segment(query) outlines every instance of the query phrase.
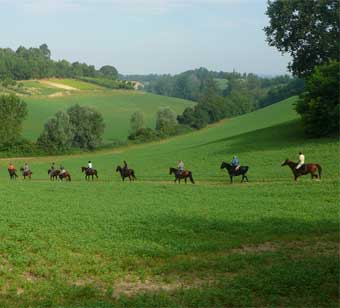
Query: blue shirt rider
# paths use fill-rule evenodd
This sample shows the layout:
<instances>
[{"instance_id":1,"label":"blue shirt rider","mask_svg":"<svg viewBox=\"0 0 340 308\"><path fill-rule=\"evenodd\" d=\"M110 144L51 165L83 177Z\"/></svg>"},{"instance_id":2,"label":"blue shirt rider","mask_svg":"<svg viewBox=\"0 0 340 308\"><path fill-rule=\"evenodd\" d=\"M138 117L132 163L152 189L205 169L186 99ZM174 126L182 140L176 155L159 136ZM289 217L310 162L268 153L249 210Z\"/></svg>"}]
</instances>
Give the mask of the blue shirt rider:
<instances>
[{"instance_id":1,"label":"blue shirt rider","mask_svg":"<svg viewBox=\"0 0 340 308\"><path fill-rule=\"evenodd\" d=\"M232 167L234 167L234 171L236 171L240 168L240 164L238 159L236 155L234 155L231 163Z\"/></svg>"}]
</instances>

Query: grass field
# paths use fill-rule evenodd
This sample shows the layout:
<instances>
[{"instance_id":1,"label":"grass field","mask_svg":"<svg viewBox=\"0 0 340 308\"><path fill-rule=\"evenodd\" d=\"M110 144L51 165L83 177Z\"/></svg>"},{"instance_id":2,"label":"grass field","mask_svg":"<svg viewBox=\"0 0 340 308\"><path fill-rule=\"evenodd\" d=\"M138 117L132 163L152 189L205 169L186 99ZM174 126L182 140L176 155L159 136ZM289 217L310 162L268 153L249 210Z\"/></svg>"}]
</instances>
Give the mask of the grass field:
<instances>
[{"instance_id":1,"label":"grass field","mask_svg":"<svg viewBox=\"0 0 340 308\"><path fill-rule=\"evenodd\" d=\"M139 110L144 113L147 126L154 128L157 109L166 106L170 107L179 114L187 107L193 105L193 102L175 98L166 97L144 92L123 90L108 90L86 82L70 79L48 79L49 84L38 81L23 81L26 91L31 92L32 96L23 96L22 98L28 105L29 114L24 123L23 132L24 137L31 140L35 140L40 134L47 119L52 116L58 111L65 110L75 103L86 106L91 106L97 109L103 115L106 125L104 136L104 143L109 143L115 141L125 141L129 133L130 125L129 121L131 114L135 111ZM50 85L57 84L61 86L68 86L77 89L76 91L59 88Z\"/></svg>"},{"instance_id":2,"label":"grass field","mask_svg":"<svg viewBox=\"0 0 340 308\"><path fill-rule=\"evenodd\" d=\"M292 109L295 97L255 112L222 122L201 131L160 142L82 155L28 159L34 174L34 180L10 182L5 169L10 160L0 160L0 307L172 307L271 306L300 307L338 307L339 209L338 205L339 173L338 163L339 143L336 138L320 139L305 139L295 113ZM305 151L307 162L319 162L323 167L323 181L311 181L309 176L294 184L290 169L280 166L281 161L288 157L295 159L299 150ZM235 152L243 164L249 165L249 184L229 184L226 174L218 169L222 160L230 160ZM192 171L197 184L174 185L167 169L182 158ZM72 183L51 183L47 178L47 169L52 160L62 164L72 173ZM122 183L113 168L124 159L135 169L138 180L134 183ZM88 183L84 180L79 168L90 159L99 172L100 180ZM25 160L19 158L13 160L18 168Z\"/></svg>"}]
</instances>

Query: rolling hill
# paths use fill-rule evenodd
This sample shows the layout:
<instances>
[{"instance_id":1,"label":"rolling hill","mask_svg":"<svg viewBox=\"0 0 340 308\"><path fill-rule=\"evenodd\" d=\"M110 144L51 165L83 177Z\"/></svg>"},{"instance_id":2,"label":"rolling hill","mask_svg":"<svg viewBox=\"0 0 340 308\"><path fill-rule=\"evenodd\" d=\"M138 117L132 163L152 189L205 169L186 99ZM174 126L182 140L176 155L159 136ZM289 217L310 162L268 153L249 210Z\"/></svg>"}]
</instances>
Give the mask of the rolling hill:
<instances>
[{"instance_id":1,"label":"rolling hill","mask_svg":"<svg viewBox=\"0 0 340 308\"><path fill-rule=\"evenodd\" d=\"M129 90L111 90L87 82L71 79L48 79L46 80L33 80L20 82L24 87L20 89L22 98L28 105L29 114L23 126L23 136L28 139L35 140L41 132L44 124L47 119L52 116L58 111L65 110L72 105L76 103L81 105L92 106L102 113L106 124L106 128L104 134L104 143L109 143L113 141L125 141L129 133L130 125L129 121L131 114L135 111L139 110L144 113L147 126L154 128L157 109L166 106L171 108L179 114L187 107L193 105L193 102L175 98L166 97L144 92Z\"/></svg>"},{"instance_id":2,"label":"rolling hill","mask_svg":"<svg viewBox=\"0 0 340 308\"><path fill-rule=\"evenodd\" d=\"M275 105L238 117L226 120L199 131L159 142L69 156L7 159L0 160L0 187L2 203L0 207L0 290L0 306L45 307L123 307L177 306L181 307L242 306L288 306L301 307L312 306L325 307L336 306L338 302L338 236L339 232L337 195L339 172L337 167L339 143L338 138L306 139L293 108L296 98L292 97ZM281 161L288 157L296 160L298 150L304 151L308 162L318 162L324 167L322 181L312 181L306 177L294 183L290 169L281 166ZM222 160L230 160L233 154L238 154L242 164L249 165L249 184L230 184L225 173L219 169ZM180 158L193 173L197 185L173 184L173 177L169 175L169 167L175 165ZM11 160L18 167L25 161L29 162L34 174L33 181L9 181L6 167ZM72 173L72 182L49 182L47 169L52 161L65 166ZM138 181L132 183L122 183L114 168L125 159L135 169ZM86 182L80 169L90 158L99 172L99 181Z\"/></svg>"}]
</instances>

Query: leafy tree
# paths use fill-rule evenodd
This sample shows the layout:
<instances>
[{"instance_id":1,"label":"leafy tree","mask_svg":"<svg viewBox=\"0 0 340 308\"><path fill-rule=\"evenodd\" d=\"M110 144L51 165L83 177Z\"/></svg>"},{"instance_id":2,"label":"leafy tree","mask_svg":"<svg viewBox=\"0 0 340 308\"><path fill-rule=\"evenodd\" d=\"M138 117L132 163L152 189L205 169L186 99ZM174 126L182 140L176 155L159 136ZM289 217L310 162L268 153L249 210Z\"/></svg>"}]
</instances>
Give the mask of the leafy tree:
<instances>
[{"instance_id":1,"label":"leafy tree","mask_svg":"<svg viewBox=\"0 0 340 308\"><path fill-rule=\"evenodd\" d=\"M104 65L106 66L101 67L99 71L102 75L104 77L110 79L114 79L114 80L118 78L118 72L116 68L112 66L108 65Z\"/></svg>"},{"instance_id":2,"label":"leafy tree","mask_svg":"<svg viewBox=\"0 0 340 308\"><path fill-rule=\"evenodd\" d=\"M134 134L139 130L144 127L144 114L140 111L135 111L131 116L130 121L131 133Z\"/></svg>"},{"instance_id":3,"label":"leafy tree","mask_svg":"<svg viewBox=\"0 0 340 308\"><path fill-rule=\"evenodd\" d=\"M171 134L171 133L177 124L177 116L176 114L171 108L167 107L161 107L163 108L159 108L159 109L156 116L156 130L165 134Z\"/></svg>"},{"instance_id":4,"label":"leafy tree","mask_svg":"<svg viewBox=\"0 0 340 308\"><path fill-rule=\"evenodd\" d=\"M264 28L269 46L275 46L281 53L289 53L293 59L289 66L294 75L301 77L306 77L312 73L314 66L328 62L331 59L338 59L339 53L339 0L269 0L266 13L270 20L270 25Z\"/></svg>"},{"instance_id":5,"label":"leafy tree","mask_svg":"<svg viewBox=\"0 0 340 308\"><path fill-rule=\"evenodd\" d=\"M45 123L43 131L39 137L37 141L39 147L50 153L54 153L67 151L71 148L74 137L74 131L72 126L70 122L70 118L67 113L59 111L54 116Z\"/></svg>"},{"instance_id":6,"label":"leafy tree","mask_svg":"<svg viewBox=\"0 0 340 308\"><path fill-rule=\"evenodd\" d=\"M72 144L75 147L86 149L94 149L101 144L105 126L103 118L101 114L93 108L76 104L68 109L67 112L69 116L73 131L74 135L73 139Z\"/></svg>"},{"instance_id":7,"label":"leafy tree","mask_svg":"<svg viewBox=\"0 0 340 308\"><path fill-rule=\"evenodd\" d=\"M337 132L339 132L339 82L340 62L333 61L329 64L322 65L316 67L313 74L306 81L305 92L301 97L297 104L296 109L301 116L304 124L306 133L312 136L322 136Z\"/></svg>"},{"instance_id":8,"label":"leafy tree","mask_svg":"<svg viewBox=\"0 0 340 308\"><path fill-rule=\"evenodd\" d=\"M17 97L13 95L1 95L0 98L0 146L9 145L17 141L20 136L23 121L27 115L27 107L26 103L21 100Z\"/></svg>"}]
</instances>

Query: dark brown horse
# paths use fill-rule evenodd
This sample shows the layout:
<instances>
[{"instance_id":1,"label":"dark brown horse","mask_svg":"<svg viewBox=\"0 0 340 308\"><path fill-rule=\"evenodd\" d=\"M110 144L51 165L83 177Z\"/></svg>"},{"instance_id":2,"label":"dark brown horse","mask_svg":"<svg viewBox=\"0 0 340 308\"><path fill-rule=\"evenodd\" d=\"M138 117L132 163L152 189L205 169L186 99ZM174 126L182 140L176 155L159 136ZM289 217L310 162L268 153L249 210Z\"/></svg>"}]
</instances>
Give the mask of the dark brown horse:
<instances>
[{"instance_id":1,"label":"dark brown horse","mask_svg":"<svg viewBox=\"0 0 340 308\"><path fill-rule=\"evenodd\" d=\"M8 169L8 172L11 180L15 180L18 176L16 173L16 169Z\"/></svg>"},{"instance_id":2,"label":"dark brown horse","mask_svg":"<svg viewBox=\"0 0 340 308\"><path fill-rule=\"evenodd\" d=\"M116 172L119 172L121 176L123 182L124 180L125 182L125 178L128 177L130 181L130 182L138 179L136 177L133 169L127 169L120 167L122 166L118 166L117 165Z\"/></svg>"},{"instance_id":3,"label":"dark brown horse","mask_svg":"<svg viewBox=\"0 0 340 308\"><path fill-rule=\"evenodd\" d=\"M249 182L248 178L246 174L248 172L249 168L248 166L240 166L237 171L236 169L235 171L235 167L230 164L223 161L220 167L220 169L224 169L224 168L228 171L230 178L230 182L233 183L233 177L242 175L242 178L241 182L242 182L246 179L247 182Z\"/></svg>"},{"instance_id":4,"label":"dark brown horse","mask_svg":"<svg viewBox=\"0 0 340 308\"><path fill-rule=\"evenodd\" d=\"M169 172L170 175L173 174L175 175L175 182L176 184L177 180L180 185L180 180L183 179L185 180L185 183L187 183L187 178L189 178L191 183L194 184L195 184L195 182L192 175L192 172L188 170L185 170L181 172L176 168L170 167Z\"/></svg>"},{"instance_id":5,"label":"dark brown horse","mask_svg":"<svg viewBox=\"0 0 340 308\"><path fill-rule=\"evenodd\" d=\"M61 171L58 169L52 169L54 170L49 169L48 172L49 177L50 175L50 180L58 180L59 175Z\"/></svg>"},{"instance_id":6,"label":"dark brown horse","mask_svg":"<svg viewBox=\"0 0 340 308\"><path fill-rule=\"evenodd\" d=\"M25 181L26 177L28 177L31 181L32 173L33 175L32 171L28 170L29 171L24 171L24 168L22 167L21 166L20 171L21 171Z\"/></svg>"},{"instance_id":7,"label":"dark brown horse","mask_svg":"<svg viewBox=\"0 0 340 308\"><path fill-rule=\"evenodd\" d=\"M89 180L90 176L92 176L92 180L94 180L94 175L98 180L98 174L96 169L90 169L86 167L81 167L81 170L83 174L85 171L85 179L88 180Z\"/></svg>"},{"instance_id":8,"label":"dark brown horse","mask_svg":"<svg viewBox=\"0 0 340 308\"><path fill-rule=\"evenodd\" d=\"M65 173L59 173L59 177L62 182L65 178L66 181L71 181L71 176L69 172L67 171L63 172Z\"/></svg>"},{"instance_id":9,"label":"dark brown horse","mask_svg":"<svg viewBox=\"0 0 340 308\"><path fill-rule=\"evenodd\" d=\"M292 161L288 159L287 159L280 165L283 166L289 166L293 172L295 181L297 181L297 178L304 175L311 174L311 178L314 179L314 178L321 179L322 171L322 167L318 164L313 163L305 164L298 169L296 169L298 163Z\"/></svg>"}]
</instances>

